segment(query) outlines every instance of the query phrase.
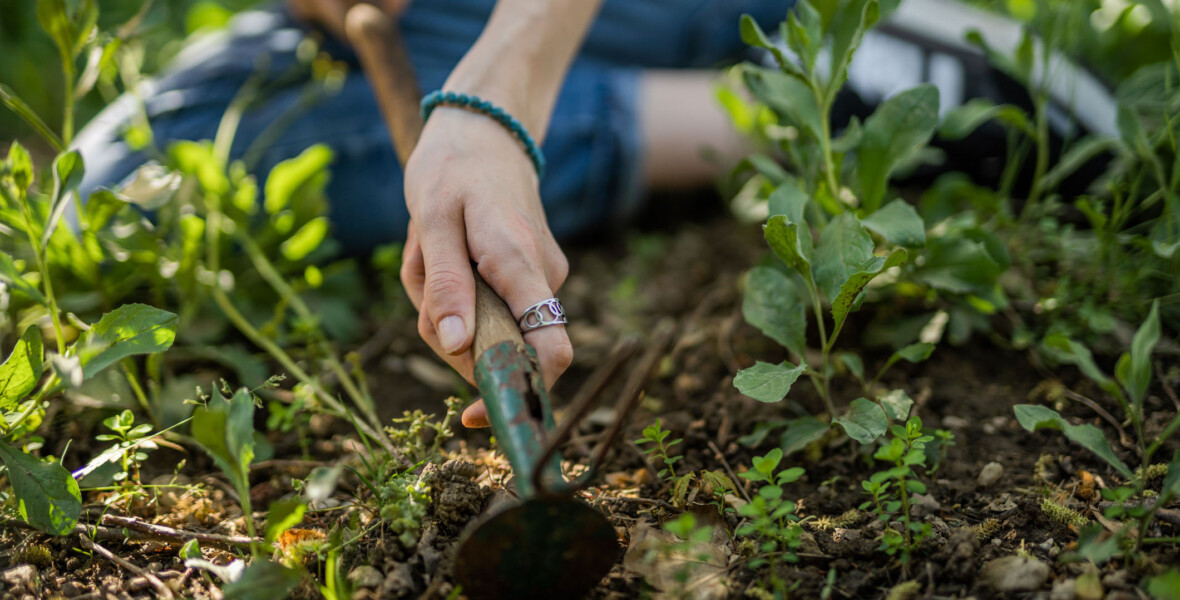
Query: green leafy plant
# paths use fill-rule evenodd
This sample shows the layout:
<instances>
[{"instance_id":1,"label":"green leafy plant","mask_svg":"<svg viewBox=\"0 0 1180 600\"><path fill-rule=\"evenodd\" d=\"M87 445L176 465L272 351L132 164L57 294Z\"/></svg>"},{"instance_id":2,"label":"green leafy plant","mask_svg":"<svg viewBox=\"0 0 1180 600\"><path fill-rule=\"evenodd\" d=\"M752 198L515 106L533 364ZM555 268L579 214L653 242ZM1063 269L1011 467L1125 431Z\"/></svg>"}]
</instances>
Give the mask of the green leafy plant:
<instances>
[{"instance_id":1,"label":"green leafy plant","mask_svg":"<svg viewBox=\"0 0 1180 600\"><path fill-rule=\"evenodd\" d=\"M751 155L738 169L757 172L745 186L754 186L766 197L769 217L764 227L765 237L778 262L753 269L747 277L743 310L746 320L786 348L793 362L759 363L738 373L733 383L745 395L764 402L782 401L798 378L807 375L821 396L829 419L839 414L829 382L840 365L868 386L900 359L916 363L928 357L934 345L927 343L912 344L899 351L872 380L865 377L863 362L855 353L834 351L849 315L861 307L872 281L907 264L912 251L926 244L926 226L914 208L901 199L885 203L889 179L909 162L916 161L938 125L938 91L932 86L921 86L889 98L863 124L854 118L839 137L832 137L831 114L836 95L847 79L847 68L867 29L877 22L882 10L877 0L801 1L780 29L794 59L776 47L749 16L742 18L742 37L748 44L769 50L779 68L773 69L744 65L740 72L748 90L771 113L775 126L764 128L766 141L794 170L788 173L767 155ZM818 364L806 364L809 313L819 337ZM826 55L831 64L819 64Z\"/></svg>"},{"instance_id":2,"label":"green leafy plant","mask_svg":"<svg viewBox=\"0 0 1180 600\"><path fill-rule=\"evenodd\" d=\"M1134 432L1134 438L1141 461L1139 468L1133 471L1118 456L1101 430L1092 424L1073 425L1053 409L1039 405L1016 405L1015 410L1016 418L1022 427L1031 432L1046 429L1058 429L1071 441L1083 447L1108 464L1127 481L1129 485L1103 489L1103 497L1113 504L1105 510L1108 519L1130 519L1138 533L1134 538L1134 547L1151 542L1148 531L1159 508L1180 494L1180 453L1169 465L1156 499L1149 499L1147 493L1154 456L1180 428L1180 414L1174 416L1166 426L1152 437L1145 434L1143 423L1146 416L1144 405L1152 379L1151 355L1161 336L1158 302L1152 306L1147 319L1134 335L1129 351L1123 354L1116 363L1115 377L1111 378L1098 367L1089 349L1077 342L1061 336L1046 338L1045 345L1064 360L1075 364L1081 372L1117 401Z\"/></svg>"},{"instance_id":3,"label":"green leafy plant","mask_svg":"<svg viewBox=\"0 0 1180 600\"><path fill-rule=\"evenodd\" d=\"M683 439L666 440L672 432L662 429L661 421L657 418L655 422L643 429L641 438L634 441L635 444L641 446L651 444L643 452L656 461L659 469L658 476L673 481L678 479L674 465L681 460L684 456L671 454L672 447L682 443Z\"/></svg>"},{"instance_id":4,"label":"green leafy plant","mask_svg":"<svg viewBox=\"0 0 1180 600\"><path fill-rule=\"evenodd\" d=\"M784 598L787 586L779 574L779 565L784 562L791 563L798 561L795 551L802 543L803 531L799 524L799 518L795 513L798 504L785 498L783 486L797 481L804 473L804 469L797 467L779 470L784 453L777 447L761 457L755 457L752 461L752 468L738 475L747 480L762 484L750 501L738 508L738 514L748 520L735 531L738 536L752 537L758 540L758 551L756 557L749 562L748 566L753 569L768 567L768 579L771 589Z\"/></svg>"},{"instance_id":5,"label":"green leafy plant","mask_svg":"<svg viewBox=\"0 0 1180 600\"><path fill-rule=\"evenodd\" d=\"M116 447L119 453L119 460L120 471L113 476L116 481L126 481L136 485L139 481L139 467L142 462L147 459L147 454L142 449L153 427L149 424L134 425L134 414L129 410L125 410L118 414L103 420L103 425L114 433L108 434L100 434L94 438L98 441L117 441Z\"/></svg>"},{"instance_id":6,"label":"green leafy plant","mask_svg":"<svg viewBox=\"0 0 1180 600\"><path fill-rule=\"evenodd\" d=\"M888 443L881 446L874 454L874 459L893 465L888 469L875 473L867 480L860 482L864 492L870 496L870 500L860 504L860 510L871 509L886 525L881 535L881 550L892 556L896 554L903 565L908 565L919 544L931 535L931 526L927 523L916 522L912 519L910 494L924 494L927 488L919 479L914 467L926 465L926 444L934 440L934 436L924 433L921 419L915 415L909 418L904 425L894 425L889 428L891 436ZM900 531L890 526L891 521L900 518Z\"/></svg>"}]
</instances>

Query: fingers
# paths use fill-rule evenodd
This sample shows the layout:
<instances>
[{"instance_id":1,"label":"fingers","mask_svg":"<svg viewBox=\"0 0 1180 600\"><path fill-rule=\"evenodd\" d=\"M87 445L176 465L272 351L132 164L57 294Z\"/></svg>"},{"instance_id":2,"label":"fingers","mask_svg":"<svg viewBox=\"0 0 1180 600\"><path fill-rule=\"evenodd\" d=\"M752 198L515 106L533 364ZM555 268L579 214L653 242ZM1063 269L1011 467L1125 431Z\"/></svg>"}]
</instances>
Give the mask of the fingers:
<instances>
[{"instance_id":1,"label":"fingers","mask_svg":"<svg viewBox=\"0 0 1180 600\"><path fill-rule=\"evenodd\" d=\"M513 316L517 319L529 308L537 303L553 297L554 292L543 267L547 263L539 257L532 258L524 254L514 258L488 257L479 263L480 274L507 304ZM547 387L551 388L573 361L573 348L563 325L556 325L536 329L524 334L525 341L536 349L543 377ZM560 285L566 275L556 268L553 279ZM565 260L558 250L561 262Z\"/></svg>"},{"instance_id":2,"label":"fingers","mask_svg":"<svg viewBox=\"0 0 1180 600\"><path fill-rule=\"evenodd\" d=\"M407 230L407 239L403 251L403 260L400 272L400 276L403 286L415 309L420 310L422 299L422 291L425 278L425 268L419 243L412 222Z\"/></svg>"},{"instance_id":3,"label":"fingers","mask_svg":"<svg viewBox=\"0 0 1180 600\"><path fill-rule=\"evenodd\" d=\"M439 355L456 355L466 352L470 346L474 332L475 286L467 250L465 230L461 215L453 216L444 214L422 223L417 240L421 252L423 269L421 309L433 331L423 326L424 322L420 320L419 332L425 338L433 334L437 336Z\"/></svg>"}]
</instances>

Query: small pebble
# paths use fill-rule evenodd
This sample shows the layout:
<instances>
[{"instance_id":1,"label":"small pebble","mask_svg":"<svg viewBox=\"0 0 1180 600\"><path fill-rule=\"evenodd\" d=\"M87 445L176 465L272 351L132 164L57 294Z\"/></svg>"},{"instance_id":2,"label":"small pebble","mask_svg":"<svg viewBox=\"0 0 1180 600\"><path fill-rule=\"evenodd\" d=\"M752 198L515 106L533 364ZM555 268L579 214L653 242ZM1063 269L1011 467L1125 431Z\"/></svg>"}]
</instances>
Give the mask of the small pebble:
<instances>
[{"instance_id":1,"label":"small pebble","mask_svg":"<svg viewBox=\"0 0 1180 600\"><path fill-rule=\"evenodd\" d=\"M1035 591L1042 587L1050 577L1050 569L1046 564L1034 558L1012 555L990 561L982 568L981 575L982 580L998 592L1010 592Z\"/></svg>"},{"instance_id":2,"label":"small pebble","mask_svg":"<svg viewBox=\"0 0 1180 600\"><path fill-rule=\"evenodd\" d=\"M990 487L996 483L1003 476L1003 467L1000 463L994 462L988 462L982 469L977 478L977 484L982 487Z\"/></svg>"},{"instance_id":3,"label":"small pebble","mask_svg":"<svg viewBox=\"0 0 1180 600\"><path fill-rule=\"evenodd\" d=\"M384 578L380 571L373 567L368 565L360 565L355 568L349 573L348 578L356 587L367 588L376 588L382 585Z\"/></svg>"},{"instance_id":4,"label":"small pebble","mask_svg":"<svg viewBox=\"0 0 1180 600\"><path fill-rule=\"evenodd\" d=\"M37 577L38 571L33 565L27 564L23 564L3 571L0 575L0 580L14 587L33 587Z\"/></svg>"},{"instance_id":5,"label":"small pebble","mask_svg":"<svg viewBox=\"0 0 1180 600\"><path fill-rule=\"evenodd\" d=\"M1074 579L1062 581L1054 583L1050 596L1050 600L1074 600L1076 593L1076 583Z\"/></svg>"},{"instance_id":6,"label":"small pebble","mask_svg":"<svg viewBox=\"0 0 1180 600\"><path fill-rule=\"evenodd\" d=\"M71 597L78 596L86 593L87 589L81 584L75 581L67 581L62 584L61 589L64 596Z\"/></svg>"},{"instance_id":7,"label":"small pebble","mask_svg":"<svg viewBox=\"0 0 1180 600\"><path fill-rule=\"evenodd\" d=\"M911 508L912 516L919 518L932 514L936 514L942 509L941 505L932 495L926 494L918 494L914 493L911 498Z\"/></svg>"}]
</instances>

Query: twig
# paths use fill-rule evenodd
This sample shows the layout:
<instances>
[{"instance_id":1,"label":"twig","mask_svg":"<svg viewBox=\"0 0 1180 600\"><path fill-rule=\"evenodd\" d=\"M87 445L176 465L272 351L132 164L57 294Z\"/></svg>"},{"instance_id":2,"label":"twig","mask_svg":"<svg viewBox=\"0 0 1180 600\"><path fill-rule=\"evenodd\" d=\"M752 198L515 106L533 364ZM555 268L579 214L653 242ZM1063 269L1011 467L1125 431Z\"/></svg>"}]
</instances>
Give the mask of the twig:
<instances>
[{"instance_id":1,"label":"twig","mask_svg":"<svg viewBox=\"0 0 1180 600\"><path fill-rule=\"evenodd\" d=\"M1083 404L1092 410L1109 423L1118 432L1120 444L1125 447L1134 451L1140 455L1142 451L1137 445L1132 442L1123 428L1114 416L1103 408L1093 400L1070 389L1058 380L1057 382L1063 390L1067 397Z\"/></svg>"},{"instance_id":2,"label":"twig","mask_svg":"<svg viewBox=\"0 0 1180 600\"><path fill-rule=\"evenodd\" d=\"M1180 397L1178 397L1177 393L1168 382L1163 371L1158 362L1154 362L1153 365L1157 380L1159 381L1166 394L1173 403L1175 408L1180 412Z\"/></svg>"},{"instance_id":3,"label":"twig","mask_svg":"<svg viewBox=\"0 0 1180 600\"><path fill-rule=\"evenodd\" d=\"M1180 526L1180 510L1160 508L1156 512L1156 517L1175 526ZM1097 503L1100 508L1105 509L1114 506L1121 506L1125 508L1140 507L1150 510L1156 503L1127 503L1123 504L1106 501Z\"/></svg>"},{"instance_id":4,"label":"twig","mask_svg":"<svg viewBox=\"0 0 1180 600\"><path fill-rule=\"evenodd\" d=\"M96 553L113 563L138 576L145 578L148 582L159 594L161 598L171 599L175 597L172 590L168 587L155 575L114 554L109 550L93 541L84 534L79 534L79 538L83 547Z\"/></svg>"},{"instance_id":5,"label":"twig","mask_svg":"<svg viewBox=\"0 0 1180 600\"><path fill-rule=\"evenodd\" d=\"M253 543L263 541L245 536L231 536L207 533L184 531L157 524L148 523L134 518L109 514L104 514L100 522L107 526L121 527L145 533L166 540L173 540L182 543L193 539L203 542L225 546L248 546Z\"/></svg>"},{"instance_id":6,"label":"twig","mask_svg":"<svg viewBox=\"0 0 1180 600\"><path fill-rule=\"evenodd\" d=\"M709 441L708 444L709 448L714 452L716 458L726 470L738 491L740 492L747 502L751 502L752 500L745 490L737 484L738 478L723 454L713 441Z\"/></svg>"}]
</instances>

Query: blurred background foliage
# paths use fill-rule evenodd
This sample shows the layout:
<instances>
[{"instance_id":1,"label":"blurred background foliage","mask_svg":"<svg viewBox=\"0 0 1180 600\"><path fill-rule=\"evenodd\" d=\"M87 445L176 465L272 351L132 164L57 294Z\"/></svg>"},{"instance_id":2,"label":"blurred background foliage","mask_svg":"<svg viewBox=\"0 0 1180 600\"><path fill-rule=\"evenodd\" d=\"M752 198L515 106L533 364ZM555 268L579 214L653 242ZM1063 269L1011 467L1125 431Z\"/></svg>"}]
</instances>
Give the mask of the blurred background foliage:
<instances>
[{"instance_id":1,"label":"blurred background foliage","mask_svg":"<svg viewBox=\"0 0 1180 600\"><path fill-rule=\"evenodd\" d=\"M1048 0L967 0L975 4L1011 16L1025 22L1082 63L1088 65L1114 87L1144 65L1170 58L1168 9L1180 0ZM98 0L100 31L115 31L123 26L140 64L129 65L148 75L160 71L191 37L221 28L236 12L279 0ZM50 39L36 22L34 0L0 0L0 78L0 82L9 86L50 123L56 121L62 105L62 83L57 66L58 57ZM106 85L98 85L80 102L78 124L83 124L123 89L117 73L106 73ZM40 142L14 114L0 109L0 147L7 146L7 140L20 139L38 151Z\"/></svg>"},{"instance_id":2,"label":"blurred background foliage","mask_svg":"<svg viewBox=\"0 0 1180 600\"><path fill-rule=\"evenodd\" d=\"M1043 37L1054 39L1054 45L1101 76L1111 87L1115 87L1143 66L1171 59L1172 52L1170 34L1171 10L1180 5L1180 0L1040 0L967 0L972 3L1010 16L1029 25Z\"/></svg>"},{"instance_id":3,"label":"blurred background foliage","mask_svg":"<svg viewBox=\"0 0 1180 600\"><path fill-rule=\"evenodd\" d=\"M236 12L265 3L266 0L98 0L100 31L124 30L128 35L127 43L134 48L135 65L122 65L122 68L135 68L146 74L156 73L170 61L191 36L206 33L223 27ZM47 123L59 122L63 103L63 84L58 53L51 39L36 21L36 0L0 0L0 82L15 90ZM115 71L103 74L106 85L97 85L79 103L78 124L83 124L123 90L121 82ZM9 140L18 139L35 150L49 150L15 114L0 108L0 148L7 147ZM71 7L78 5L78 0L66 0Z\"/></svg>"}]
</instances>

